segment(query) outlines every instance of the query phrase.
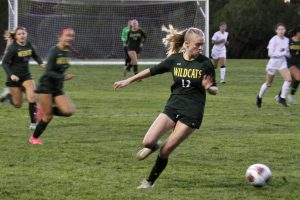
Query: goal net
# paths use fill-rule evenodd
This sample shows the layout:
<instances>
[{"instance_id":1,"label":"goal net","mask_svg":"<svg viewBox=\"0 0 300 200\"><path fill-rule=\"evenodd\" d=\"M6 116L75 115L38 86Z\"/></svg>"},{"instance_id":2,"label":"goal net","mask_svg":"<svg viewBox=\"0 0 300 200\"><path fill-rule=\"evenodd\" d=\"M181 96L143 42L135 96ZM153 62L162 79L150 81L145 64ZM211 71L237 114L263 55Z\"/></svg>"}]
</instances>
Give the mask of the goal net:
<instances>
[{"instance_id":1,"label":"goal net","mask_svg":"<svg viewBox=\"0 0 300 200\"><path fill-rule=\"evenodd\" d=\"M147 39L145 43L141 57L144 58L164 58L166 51L162 43L162 38L166 35L161 30L162 25L172 24L175 28L184 29L192 26L197 27L203 30L208 38L208 0L167 0L163 1L153 0L136 1L132 0L34 0L8 0L9 4L9 29L12 30L17 26L22 26L26 27L29 34L28 38L36 47L41 56L45 58L49 48L57 43L57 36L60 29L68 27L74 28L76 35L74 44L74 48L83 54L86 58L93 59L124 58L124 53L121 38L122 29L127 25L128 20L133 19L137 19L141 27L147 35ZM208 41L207 43L205 52L208 52Z\"/></svg>"}]
</instances>

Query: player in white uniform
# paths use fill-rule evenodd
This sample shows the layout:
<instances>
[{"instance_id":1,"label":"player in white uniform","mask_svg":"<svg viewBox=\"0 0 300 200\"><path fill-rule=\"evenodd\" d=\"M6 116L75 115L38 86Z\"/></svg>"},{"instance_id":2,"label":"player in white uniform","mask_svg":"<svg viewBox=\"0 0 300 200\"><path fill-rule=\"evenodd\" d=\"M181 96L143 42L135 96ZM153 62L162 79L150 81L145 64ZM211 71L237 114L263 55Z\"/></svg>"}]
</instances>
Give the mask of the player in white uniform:
<instances>
[{"instance_id":1,"label":"player in white uniform","mask_svg":"<svg viewBox=\"0 0 300 200\"><path fill-rule=\"evenodd\" d=\"M286 31L285 25L281 23L276 25L275 33L276 31L277 35L273 36L269 42L268 49L268 54L270 58L266 67L267 76L266 77L266 82L262 84L256 100L256 104L258 108L261 108L263 96L269 87L271 87L274 77L277 74L278 70L284 80L281 91L281 95L278 98L278 103L282 104L283 106L287 106L286 99L285 99L289 89L291 82L291 76L289 71L287 67L287 63L286 59L289 55L289 39L286 37L284 35Z\"/></svg>"},{"instance_id":2,"label":"player in white uniform","mask_svg":"<svg viewBox=\"0 0 300 200\"><path fill-rule=\"evenodd\" d=\"M226 66L225 67L226 61L226 45L230 44L229 43L227 40L228 36L228 32L226 32L227 26L225 22L221 22L219 27L219 31L215 32L212 38L212 44L215 46L213 46L211 55L214 61L215 67L216 68L220 67L220 81L221 83L225 83Z\"/></svg>"}]
</instances>

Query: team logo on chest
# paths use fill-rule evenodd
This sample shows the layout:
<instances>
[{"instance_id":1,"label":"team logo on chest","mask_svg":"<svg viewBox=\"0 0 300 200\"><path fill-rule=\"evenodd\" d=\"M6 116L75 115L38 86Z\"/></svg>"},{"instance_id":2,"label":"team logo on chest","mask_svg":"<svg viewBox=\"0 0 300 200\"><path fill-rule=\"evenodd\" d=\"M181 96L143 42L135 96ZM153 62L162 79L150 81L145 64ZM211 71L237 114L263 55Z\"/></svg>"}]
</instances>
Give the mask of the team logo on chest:
<instances>
[{"instance_id":1,"label":"team logo on chest","mask_svg":"<svg viewBox=\"0 0 300 200\"><path fill-rule=\"evenodd\" d=\"M202 72L202 70L189 68L174 67L173 75L176 77L187 78L185 77L190 78L201 78Z\"/></svg>"}]
</instances>

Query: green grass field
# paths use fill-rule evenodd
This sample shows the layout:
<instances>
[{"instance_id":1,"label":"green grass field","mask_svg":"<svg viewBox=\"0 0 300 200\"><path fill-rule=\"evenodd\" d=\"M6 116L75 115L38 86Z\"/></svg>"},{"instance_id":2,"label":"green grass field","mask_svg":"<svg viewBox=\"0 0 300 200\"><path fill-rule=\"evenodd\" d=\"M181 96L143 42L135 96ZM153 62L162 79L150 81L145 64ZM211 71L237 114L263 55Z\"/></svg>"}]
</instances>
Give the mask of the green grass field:
<instances>
[{"instance_id":1,"label":"green grass field","mask_svg":"<svg viewBox=\"0 0 300 200\"><path fill-rule=\"evenodd\" d=\"M151 190L137 190L136 188L141 180L147 177L156 157L156 153L144 161L137 161L134 156L140 147L144 135L150 125L162 109L170 93L171 74L159 75L114 92L111 83L122 78L121 66L88 66L90 67L75 66L68 71L76 75L75 79L66 83L65 91L72 99L76 106L76 114L70 118L54 118L42 136L43 146L28 145L27 140L31 133L28 129L29 120L26 101L21 109L15 109L7 103L0 104L0 199L37 200L47 199L51 200L64 199L72 200L101 199L139 199L212 200L216 199L233 200L292 200L300 198L300 132L299 127L300 105L284 108L276 104L273 98L281 87L282 81L278 75L273 86L266 94L262 110L257 109L255 105L256 93L264 80L266 60L228 60L227 85L219 85L220 92L218 96L208 96L205 116L201 129L194 132L192 136L182 143L170 157L168 166ZM264 163L270 167L273 173L273 178L270 184L263 188L255 188L247 184L244 175L248 166L255 163ZM42 72L38 67L31 67L36 81ZM2 69L0 75L2 83L5 79Z\"/></svg>"}]
</instances>

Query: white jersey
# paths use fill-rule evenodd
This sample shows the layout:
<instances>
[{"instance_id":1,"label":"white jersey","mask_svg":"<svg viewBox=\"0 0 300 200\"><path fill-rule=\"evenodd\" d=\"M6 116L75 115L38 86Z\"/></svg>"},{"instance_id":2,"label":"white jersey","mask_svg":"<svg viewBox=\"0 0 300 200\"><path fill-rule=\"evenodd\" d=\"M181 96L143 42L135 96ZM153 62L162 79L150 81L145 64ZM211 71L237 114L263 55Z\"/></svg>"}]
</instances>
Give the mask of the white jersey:
<instances>
[{"instance_id":1,"label":"white jersey","mask_svg":"<svg viewBox=\"0 0 300 200\"><path fill-rule=\"evenodd\" d=\"M220 51L222 50L226 50L225 44L226 44L228 36L228 32L221 33L223 32L219 31L217 32L215 32L212 38L213 41L219 41L224 39L224 42L218 44L214 44L213 49L216 50Z\"/></svg>"},{"instance_id":2,"label":"white jersey","mask_svg":"<svg viewBox=\"0 0 300 200\"><path fill-rule=\"evenodd\" d=\"M286 56L289 56L289 39L286 37L280 38L280 37L276 35L274 36L273 36L269 42L268 47L268 54L270 58L283 59L285 59Z\"/></svg>"}]
</instances>

